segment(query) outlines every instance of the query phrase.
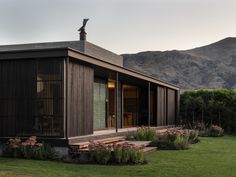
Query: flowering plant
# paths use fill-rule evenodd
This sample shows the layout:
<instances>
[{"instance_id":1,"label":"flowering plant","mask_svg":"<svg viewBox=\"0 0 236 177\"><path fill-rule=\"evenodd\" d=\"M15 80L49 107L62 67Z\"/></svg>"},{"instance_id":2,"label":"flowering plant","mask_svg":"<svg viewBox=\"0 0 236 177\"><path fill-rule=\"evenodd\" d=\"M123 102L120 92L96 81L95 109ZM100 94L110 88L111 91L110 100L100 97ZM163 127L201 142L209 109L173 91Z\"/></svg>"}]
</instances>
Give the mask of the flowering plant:
<instances>
[{"instance_id":1,"label":"flowering plant","mask_svg":"<svg viewBox=\"0 0 236 177\"><path fill-rule=\"evenodd\" d=\"M221 136L225 135L224 134L224 129L217 125L212 125L210 128L210 136L216 137Z\"/></svg>"},{"instance_id":2,"label":"flowering plant","mask_svg":"<svg viewBox=\"0 0 236 177\"><path fill-rule=\"evenodd\" d=\"M24 141L23 141L19 138L9 139L7 143L5 145L3 151L3 155L9 157L14 157L32 159L42 159L40 160L49 159L53 159L57 157L57 155L54 150L50 146L43 143L39 143L37 142L37 138L36 136L32 136L30 137Z\"/></svg>"},{"instance_id":3,"label":"flowering plant","mask_svg":"<svg viewBox=\"0 0 236 177\"><path fill-rule=\"evenodd\" d=\"M107 144L99 142L97 143L93 141L91 141L89 145L90 160L93 162L99 163L102 164L112 163L119 164L138 164L143 163L145 162L144 158L143 153L141 150L142 147L135 147L135 145L127 143L128 142L123 143L119 143Z\"/></svg>"},{"instance_id":4,"label":"flowering plant","mask_svg":"<svg viewBox=\"0 0 236 177\"><path fill-rule=\"evenodd\" d=\"M157 140L153 141L153 143L152 144L156 146L160 149L177 150L183 149L187 149L188 147L189 135L189 131L184 129L174 128L170 128L163 132L157 134Z\"/></svg>"}]
</instances>

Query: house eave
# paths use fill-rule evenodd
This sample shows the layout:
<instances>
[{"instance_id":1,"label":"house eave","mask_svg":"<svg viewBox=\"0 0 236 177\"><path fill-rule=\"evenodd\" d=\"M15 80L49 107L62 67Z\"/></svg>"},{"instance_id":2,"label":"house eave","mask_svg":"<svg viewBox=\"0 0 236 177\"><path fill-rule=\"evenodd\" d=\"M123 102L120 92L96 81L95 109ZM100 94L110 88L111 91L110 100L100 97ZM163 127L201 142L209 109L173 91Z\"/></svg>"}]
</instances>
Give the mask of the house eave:
<instances>
[{"instance_id":1,"label":"house eave","mask_svg":"<svg viewBox=\"0 0 236 177\"><path fill-rule=\"evenodd\" d=\"M63 47L59 48L34 49L22 50L1 51L0 52L0 60L23 59L44 58L53 58L51 57L59 58L70 57L90 64L98 66L117 72L124 74L143 80L157 84L161 86L167 87L176 90L180 90L177 86L167 82L144 74L124 67L113 64L97 58L90 56L72 48L68 47Z\"/></svg>"}]
</instances>

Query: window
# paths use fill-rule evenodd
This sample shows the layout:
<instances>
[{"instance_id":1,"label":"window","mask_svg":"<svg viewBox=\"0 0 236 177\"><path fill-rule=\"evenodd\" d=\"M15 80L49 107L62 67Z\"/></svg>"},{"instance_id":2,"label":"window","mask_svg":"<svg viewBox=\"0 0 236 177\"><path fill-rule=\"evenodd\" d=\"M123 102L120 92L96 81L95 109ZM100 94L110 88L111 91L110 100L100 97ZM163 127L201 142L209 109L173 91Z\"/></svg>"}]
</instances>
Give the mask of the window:
<instances>
[{"instance_id":1,"label":"window","mask_svg":"<svg viewBox=\"0 0 236 177\"><path fill-rule=\"evenodd\" d=\"M62 128L63 120L63 84L62 63L55 61L37 61L37 93L36 100L35 125L35 129L41 132L46 136L59 136L62 134L63 126Z\"/></svg>"}]
</instances>

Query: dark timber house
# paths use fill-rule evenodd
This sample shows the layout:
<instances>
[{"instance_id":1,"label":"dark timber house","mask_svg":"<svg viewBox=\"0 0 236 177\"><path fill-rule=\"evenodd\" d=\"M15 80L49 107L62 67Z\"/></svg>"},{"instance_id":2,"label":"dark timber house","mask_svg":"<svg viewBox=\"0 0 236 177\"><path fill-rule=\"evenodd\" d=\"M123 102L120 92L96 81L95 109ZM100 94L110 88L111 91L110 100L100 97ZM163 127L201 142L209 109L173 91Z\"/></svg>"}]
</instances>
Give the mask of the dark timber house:
<instances>
[{"instance_id":1,"label":"dark timber house","mask_svg":"<svg viewBox=\"0 0 236 177\"><path fill-rule=\"evenodd\" d=\"M125 128L141 126L142 125L155 127L160 126L175 125L178 114L179 98L179 88L173 85L123 67L123 57L113 53L84 40L76 41L11 45L0 46L0 139L7 139L10 137L26 137L34 135L57 144L67 144L75 140L80 136L93 134L96 131L108 129L113 129L115 133Z\"/></svg>"}]
</instances>

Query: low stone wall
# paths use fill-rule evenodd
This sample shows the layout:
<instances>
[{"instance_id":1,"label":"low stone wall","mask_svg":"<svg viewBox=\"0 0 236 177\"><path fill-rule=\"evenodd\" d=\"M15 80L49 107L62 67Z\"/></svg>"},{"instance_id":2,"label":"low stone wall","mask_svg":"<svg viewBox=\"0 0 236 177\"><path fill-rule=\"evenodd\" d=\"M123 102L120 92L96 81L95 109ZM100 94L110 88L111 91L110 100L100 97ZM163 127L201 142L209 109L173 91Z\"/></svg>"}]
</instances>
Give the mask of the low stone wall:
<instances>
[{"instance_id":1,"label":"low stone wall","mask_svg":"<svg viewBox=\"0 0 236 177\"><path fill-rule=\"evenodd\" d=\"M69 155L69 148L67 147L53 147L54 149L58 154L59 158L62 158L70 156Z\"/></svg>"}]
</instances>

